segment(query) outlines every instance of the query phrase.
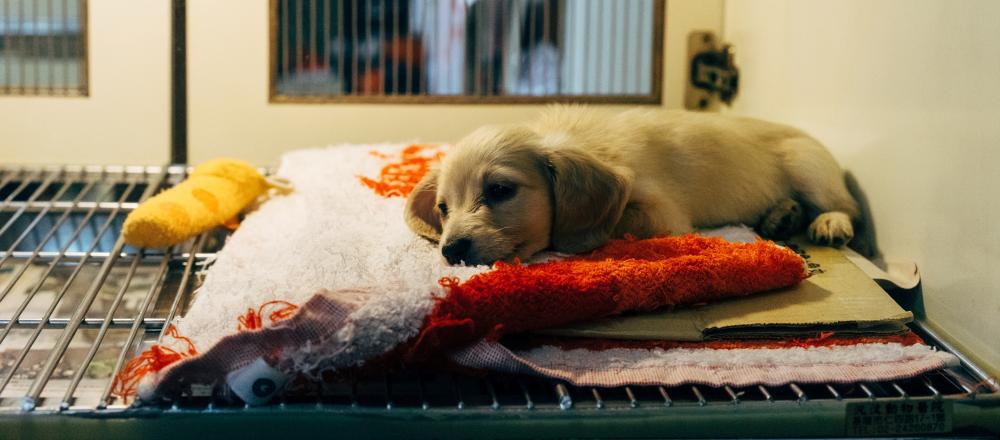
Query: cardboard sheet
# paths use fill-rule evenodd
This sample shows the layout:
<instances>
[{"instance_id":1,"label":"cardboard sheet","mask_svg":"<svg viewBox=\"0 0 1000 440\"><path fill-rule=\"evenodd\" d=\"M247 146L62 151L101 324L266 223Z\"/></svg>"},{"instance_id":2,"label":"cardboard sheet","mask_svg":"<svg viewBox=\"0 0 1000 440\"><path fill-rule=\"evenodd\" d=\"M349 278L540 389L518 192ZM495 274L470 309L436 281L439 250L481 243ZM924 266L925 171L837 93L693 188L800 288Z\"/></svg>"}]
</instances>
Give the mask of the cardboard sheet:
<instances>
[{"instance_id":1,"label":"cardboard sheet","mask_svg":"<svg viewBox=\"0 0 1000 440\"><path fill-rule=\"evenodd\" d=\"M624 339L646 339L692 341L720 339L810 337L826 331L866 334L895 334L903 332L906 324L913 319L912 314L902 309L866 274L836 249L809 244L804 238L792 240L793 247L806 258L814 274L798 286L738 299L687 309L623 316L565 327L545 330L544 334L564 336Z\"/></svg>"}]
</instances>

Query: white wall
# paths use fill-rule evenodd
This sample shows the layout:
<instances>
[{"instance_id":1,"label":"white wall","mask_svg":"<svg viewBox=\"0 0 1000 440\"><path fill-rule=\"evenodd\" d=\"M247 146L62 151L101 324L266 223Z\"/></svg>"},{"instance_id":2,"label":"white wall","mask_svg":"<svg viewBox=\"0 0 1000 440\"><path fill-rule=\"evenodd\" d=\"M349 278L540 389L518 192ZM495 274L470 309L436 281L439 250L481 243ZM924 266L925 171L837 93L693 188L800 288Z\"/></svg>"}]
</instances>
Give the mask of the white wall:
<instances>
[{"instance_id":1,"label":"white wall","mask_svg":"<svg viewBox=\"0 0 1000 440\"><path fill-rule=\"evenodd\" d=\"M1000 370L1000 175L1000 1L859 0L834 1L778 0L759 1L728 0L725 6L725 36L735 44L738 65L742 68L740 94L732 111L802 126L829 146L844 167L856 175L872 204L879 244L887 259L916 261L922 271L924 299L929 322L944 331L996 371Z\"/></svg>"},{"instance_id":2,"label":"white wall","mask_svg":"<svg viewBox=\"0 0 1000 440\"><path fill-rule=\"evenodd\" d=\"M89 97L66 97L0 96L0 164L24 163L47 164L61 163L84 164L141 164L158 165L166 163L169 157L169 36L170 10L168 1L140 2L128 0L96 0L88 2Z\"/></svg>"},{"instance_id":3,"label":"white wall","mask_svg":"<svg viewBox=\"0 0 1000 440\"><path fill-rule=\"evenodd\" d=\"M348 142L358 143L424 141L453 141L479 125L525 120L534 116L540 105L405 105L355 104L271 104L267 96L268 66L268 0L217 0L212 1L188 2L190 140L191 160L197 162L222 155L239 157L262 165L276 164L281 152L297 148ZM686 77L686 35L693 29L721 30L721 0L671 0L667 2L665 38L664 106L678 108L683 106L684 81ZM603 106L608 111L622 110L622 106Z\"/></svg>"},{"instance_id":4,"label":"white wall","mask_svg":"<svg viewBox=\"0 0 1000 440\"><path fill-rule=\"evenodd\" d=\"M533 116L540 105L458 105L270 104L267 97L268 0L216 0L188 2L188 47L190 158L194 163L218 156L235 156L263 165L275 165L280 153L290 149L346 142L452 141L478 125L523 120ZM89 2L90 96L69 98L0 96L0 163L164 164L169 159L169 2L136 2L124 0L94 0ZM721 30L723 0L669 0L666 15L663 97L666 107L682 107L684 97L686 34L693 29ZM604 106L607 111L619 111L623 106Z\"/></svg>"}]
</instances>

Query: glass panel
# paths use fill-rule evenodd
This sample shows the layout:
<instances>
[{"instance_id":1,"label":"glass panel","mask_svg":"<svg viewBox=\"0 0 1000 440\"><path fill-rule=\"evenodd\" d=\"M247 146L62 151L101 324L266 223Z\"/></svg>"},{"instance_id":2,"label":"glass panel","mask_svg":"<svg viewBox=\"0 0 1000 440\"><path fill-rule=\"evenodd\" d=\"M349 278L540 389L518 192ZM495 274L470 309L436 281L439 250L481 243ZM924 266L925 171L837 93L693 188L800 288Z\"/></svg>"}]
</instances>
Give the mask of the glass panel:
<instances>
[{"instance_id":1,"label":"glass panel","mask_svg":"<svg viewBox=\"0 0 1000 440\"><path fill-rule=\"evenodd\" d=\"M652 0L275 0L272 21L274 94L282 98L411 97L416 96L486 98L502 97L565 100L596 97L610 101L637 97L658 99L654 65L659 58L655 37L662 34L662 1Z\"/></svg>"},{"instance_id":2,"label":"glass panel","mask_svg":"<svg viewBox=\"0 0 1000 440\"><path fill-rule=\"evenodd\" d=\"M43 95L86 95L85 40L85 0L0 0L0 94Z\"/></svg>"}]
</instances>

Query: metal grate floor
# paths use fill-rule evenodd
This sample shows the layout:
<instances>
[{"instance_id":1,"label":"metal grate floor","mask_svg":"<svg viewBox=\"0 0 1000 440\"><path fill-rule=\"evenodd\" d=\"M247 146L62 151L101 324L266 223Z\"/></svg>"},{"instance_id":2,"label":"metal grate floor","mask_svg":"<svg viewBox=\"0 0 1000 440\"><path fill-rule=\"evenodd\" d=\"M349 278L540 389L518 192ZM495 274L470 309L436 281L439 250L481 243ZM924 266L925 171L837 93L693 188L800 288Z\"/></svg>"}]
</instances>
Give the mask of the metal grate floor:
<instances>
[{"instance_id":1,"label":"metal grate floor","mask_svg":"<svg viewBox=\"0 0 1000 440\"><path fill-rule=\"evenodd\" d=\"M50 412L124 414L158 408L134 408L110 395L111 379L126 361L160 338L165 322L184 312L199 281L196 268L214 255L225 240L225 231L214 231L168 250L138 250L124 244L118 237L123 219L144 198L183 179L184 167L66 167L14 169L0 167L0 412ZM377 378L344 378L323 382L294 385L278 403L284 405L302 404L317 408L358 408L436 410L483 410L498 411L689 407L716 405L751 405L782 401L798 402L896 398L935 398L956 399L997 392L996 383L963 357L963 366L929 373L917 378L891 382L842 384L793 384L785 387L717 388L707 386L584 388L539 378L502 375L476 377L426 372L408 372ZM244 404L223 389L203 390L159 409L201 411L227 408L240 409ZM954 351L918 323L913 329L941 349Z\"/></svg>"}]
</instances>

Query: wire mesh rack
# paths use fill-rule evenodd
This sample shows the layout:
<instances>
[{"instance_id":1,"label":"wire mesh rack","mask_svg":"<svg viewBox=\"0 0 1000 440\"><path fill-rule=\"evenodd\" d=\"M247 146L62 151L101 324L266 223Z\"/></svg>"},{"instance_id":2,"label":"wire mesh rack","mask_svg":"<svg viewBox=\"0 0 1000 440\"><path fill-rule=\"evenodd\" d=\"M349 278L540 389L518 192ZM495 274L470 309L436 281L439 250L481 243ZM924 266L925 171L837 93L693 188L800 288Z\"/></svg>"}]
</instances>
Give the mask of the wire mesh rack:
<instances>
[{"instance_id":1,"label":"wire mesh rack","mask_svg":"<svg viewBox=\"0 0 1000 440\"><path fill-rule=\"evenodd\" d=\"M0 415L49 414L126 417L143 414L255 412L224 388L197 389L166 406L137 407L112 396L112 378L125 362L158 340L164 331L164 324L185 311L200 280L197 270L221 248L227 232L213 231L167 250L133 249L118 238L124 217L145 198L182 180L187 170L181 166L166 167L90 167L0 168ZM275 402L277 408L314 412L358 411L449 414L595 413L620 414L621 410L666 411L682 408L724 407L754 409L781 404L801 406L889 399L973 400L997 396L997 385L984 372L925 327L915 323L914 330L937 348L953 352L963 360L963 365L900 381L843 384L835 383L740 388L707 386L587 388L541 378L493 374L480 376L435 372L405 371L379 377L343 377L317 383L298 383Z\"/></svg>"}]
</instances>

